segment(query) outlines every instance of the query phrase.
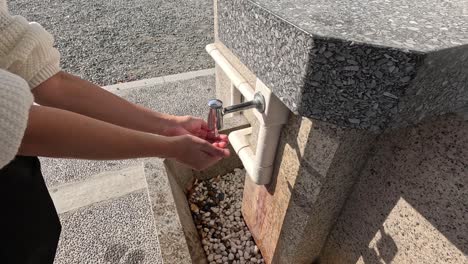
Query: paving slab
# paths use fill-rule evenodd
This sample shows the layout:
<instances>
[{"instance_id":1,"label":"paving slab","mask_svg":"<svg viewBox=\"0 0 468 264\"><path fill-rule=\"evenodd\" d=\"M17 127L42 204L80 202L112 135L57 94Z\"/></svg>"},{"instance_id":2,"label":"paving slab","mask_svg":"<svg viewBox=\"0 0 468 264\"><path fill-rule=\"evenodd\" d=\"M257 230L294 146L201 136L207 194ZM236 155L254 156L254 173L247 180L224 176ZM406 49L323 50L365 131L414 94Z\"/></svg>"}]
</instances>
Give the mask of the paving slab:
<instances>
[{"instance_id":1,"label":"paving slab","mask_svg":"<svg viewBox=\"0 0 468 264\"><path fill-rule=\"evenodd\" d=\"M147 188L144 169L142 165L128 168L117 171L105 172L98 175L94 176L88 180L75 183L70 183L49 189L50 193L55 205L56 209L59 214L74 210L94 203L122 196L135 191Z\"/></svg>"},{"instance_id":2,"label":"paving slab","mask_svg":"<svg viewBox=\"0 0 468 264\"><path fill-rule=\"evenodd\" d=\"M132 193L110 200L100 202L61 214L62 232L56 257L55 264L88 263L96 264L100 263L143 264L147 263L156 264L162 263L158 240L155 230L155 224L146 189L142 189Z\"/></svg>"}]
</instances>

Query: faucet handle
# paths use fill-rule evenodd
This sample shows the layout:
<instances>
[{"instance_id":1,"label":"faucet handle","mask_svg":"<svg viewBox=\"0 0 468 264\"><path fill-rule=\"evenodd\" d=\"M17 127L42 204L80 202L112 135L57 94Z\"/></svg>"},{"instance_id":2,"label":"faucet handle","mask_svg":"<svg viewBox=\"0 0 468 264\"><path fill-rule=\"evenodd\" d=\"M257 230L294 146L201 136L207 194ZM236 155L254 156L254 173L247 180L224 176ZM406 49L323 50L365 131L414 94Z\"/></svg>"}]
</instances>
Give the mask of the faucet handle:
<instances>
[{"instance_id":1,"label":"faucet handle","mask_svg":"<svg viewBox=\"0 0 468 264\"><path fill-rule=\"evenodd\" d=\"M207 122L210 135L210 137L217 137L219 136L218 132L221 128L222 130L223 122L223 102L220 100L216 99L212 99L208 101L209 111L208 118Z\"/></svg>"}]
</instances>

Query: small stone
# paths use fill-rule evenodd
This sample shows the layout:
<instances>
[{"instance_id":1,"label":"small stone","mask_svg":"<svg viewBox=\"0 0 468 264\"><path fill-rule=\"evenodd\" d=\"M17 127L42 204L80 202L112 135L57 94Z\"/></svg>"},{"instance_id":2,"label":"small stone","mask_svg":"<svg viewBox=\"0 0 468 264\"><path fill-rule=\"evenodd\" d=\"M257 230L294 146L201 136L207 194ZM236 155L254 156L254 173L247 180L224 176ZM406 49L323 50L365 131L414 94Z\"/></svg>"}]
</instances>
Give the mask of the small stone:
<instances>
[{"instance_id":1,"label":"small stone","mask_svg":"<svg viewBox=\"0 0 468 264\"><path fill-rule=\"evenodd\" d=\"M324 54L324 56L327 58L331 58L329 57L333 56L333 53L329 51L326 51Z\"/></svg>"},{"instance_id":2,"label":"small stone","mask_svg":"<svg viewBox=\"0 0 468 264\"><path fill-rule=\"evenodd\" d=\"M254 253L256 256L259 252L259 250L256 244L254 247Z\"/></svg>"},{"instance_id":3,"label":"small stone","mask_svg":"<svg viewBox=\"0 0 468 264\"><path fill-rule=\"evenodd\" d=\"M338 61L345 61L345 57L341 56L337 56L336 59Z\"/></svg>"},{"instance_id":4,"label":"small stone","mask_svg":"<svg viewBox=\"0 0 468 264\"><path fill-rule=\"evenodd\" d=\"M398 99L398 97L397 96L393 94L388 92L384 92L383 95L387 97L393 98L394 99Z\"/></svg>"},{"instance_id":5,"label":"small stone","mask_svg":"<svg viewBox=\"0 0 468 264\"><path fill-rule=\"evenodd\" d=\"M254 257L253 256L250 260L251 262L256 263L257 263L257 259Z\"/></svg>"},{"instance_id":6,"label":"small stone","mask_svg":"<svg viewBox=\"0 0 468 264\"><path fill-rule=\"evenodd\" d=\"M374 73L377 78L382 78L383 77L383 73L379 71L375 71L375 73Z\"/></svg>"},{"instance_id":7,"label":"small stone","mask_svg":"<svg viewBox=\"0 0 468 264\"><path fill-rule=\"evenodd\" d=\"M225 194L223 193L218 193L216 197L219 201L223 201L225 197Z\"/></svg>"},{"instance_id":8,"label":"small stone","mask_svg":"<svg viewBox=\"0 0 468 264\"><path fill-rule=\"evenodd\" d=\"M199 213L199 209L197 205L192 203L191 202L190 207L191 211L195 213Z\"/></svg>"},{"instance_id":9,"label":"small stone","mask_svg":"<svg viewBox=\"0 0 468 264\"><path fill-rule=\"evenodd\" d=\"M222 258L222 255L215 255L214 258L216 260L218 260Z\"/></svg>"},{"instance_id":10,"label":"small stone","mask_svg":"<svg viewBox=\"0 0 468 264\"><path fill-rule=\"evenodd\" d=\"M404 83L408 82L412 79L411 78L410 76L406 76L400 79L400 81Z\"/></svg>"},{"instance_id":11,"label":"small stone","mask_svg":"<svg viewBox=\"0 0 468 264\"><path fill-rule=\"evenodd\" d=\"M208 212L204 213L205 218L206 217L208 217L212 214L209 212Z\"/></svg>"},{"instance_id":12,"label":"small stone","mask_svg":"<svg viewBox=\"0 0 468 264\"><path fill-rule=\"evenodd\" d=\"M228 261L228 257L224 256L225 257L222 257L223 262L227 262Z\"/></svg>"},{"instance_id":13,"label":"small stone","mask_svg":"<svg viewBox=\"0 0 468 264\"><path fill-rule=\"evenodd\" d=\"M348 66L344 67L344 70L351 71L359 71L360 67L355 65L356 66Z\"/></svg>"},{"instance_id":14,"label":"small stone","mask_svg":"<svg viewBox=\"0 0 468 264\"><path fill-rule=\"evenodd\" d=\"M211 253L208 257L208 261L210 261L210 262L214 260L214 255L212 254Z\"/></svg>"},{"instance_id":15,"label":"small stone","mask_svg":"<svg viewBox=\"0 0 468 264\"><path fill-rule=\"evenodd\" d=\"M245 260L246 259L249 259L250 258L250 254L246 251L245 251L243 256Z\"/></svg>"},{"instance_id":16,"label":"small stone","mask_svg":"<svg viewBox=\"0 0 468 264\"><path fill-rule=\"evenodd\" d=\"M234 256L231 252L228 256L229 261L230 260L233 260L234 258Z\"/></svg>"},{"instance_id":17,"label":"small stone","mask_svg":"<svg viewBox=\"0 0 468 264\"><path fill-rule=\"evenodd\" d=\"M351 118L347 120L349 121L349 122L353 124L359 124L361 122L360 119Z\"/></svg>"}]
</instances>

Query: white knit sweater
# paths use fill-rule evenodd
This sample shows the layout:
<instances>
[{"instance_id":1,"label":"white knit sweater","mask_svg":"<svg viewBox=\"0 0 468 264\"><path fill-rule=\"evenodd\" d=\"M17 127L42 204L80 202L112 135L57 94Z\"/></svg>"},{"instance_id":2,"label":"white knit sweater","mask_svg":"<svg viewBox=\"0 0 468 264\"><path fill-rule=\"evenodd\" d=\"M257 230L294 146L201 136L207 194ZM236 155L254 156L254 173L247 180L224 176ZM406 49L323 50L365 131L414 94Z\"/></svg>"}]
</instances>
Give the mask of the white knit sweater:
<instances>
[{"instance_id":1,"label":"white knit sweater","mask_svg":"<svg viewBox=\"0 0 468 264\"><path fill-rule=\"evenodd\" d=\"M33 96L30 90L60 71L59 64L60 57L59 53L53 46L53 37L47 32L37 23L30 23L24 18L20 16L13 16L9 14L5 0L0 0L0 169L12 160L17 153L19 147L27 125L28 113L33 101Z\"/></svg>"}]
</instances>

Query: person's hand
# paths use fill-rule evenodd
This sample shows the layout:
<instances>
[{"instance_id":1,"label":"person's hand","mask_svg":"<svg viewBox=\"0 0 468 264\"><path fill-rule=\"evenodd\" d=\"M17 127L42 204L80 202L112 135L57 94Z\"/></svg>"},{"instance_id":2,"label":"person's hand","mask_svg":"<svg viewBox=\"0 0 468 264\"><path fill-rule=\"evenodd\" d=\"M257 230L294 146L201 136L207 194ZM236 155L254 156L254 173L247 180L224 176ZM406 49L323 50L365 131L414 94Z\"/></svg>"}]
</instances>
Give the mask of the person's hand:
<instances>
[{"instance_id":1,"label":"person's hand","mask_svg":"<svg viewBox=\"0 0 468 264\"><path fill-rule=\"evenodd\" d=\"M218 141L211 143L205 140L195 136L186 134L181 136L175 136L171 138L171 147L173 151L173 158L178 161L191 167L197 170L203 170L213 165L217 162L223 158L228 157L230 154L229 150L225 148L227 144L226 142Z\"/></svg>"},{"instance_id":2,"label":"person's hand","mask_svg":"<svg viewBox=\"0 0 468 264\"><path fill-rule=\"evenodd\" d=\"M190 134L200 138L205 139L207 135L208 130L208 126L206 122L202 119L191 116L176 116L173 117L170 125L165 129L164 134L167 136L176 136Z\"/></svg>"},{"instance_id":3,"label":"person's hand","mask_svg":"<svg viewBox=\"0 0 468 264\"><path fill-rule=\"evenodd\" d=\"M217 147L225 148L228 144L228 139L226 135L220 135L216 138L209 138L209 134L210 135L207 123L203 119L191 116L179 116L175 117L173 122L164 132L165 136L169 136L192 135L207 140L212 143Z\"/></svg>"}]
</instances>

